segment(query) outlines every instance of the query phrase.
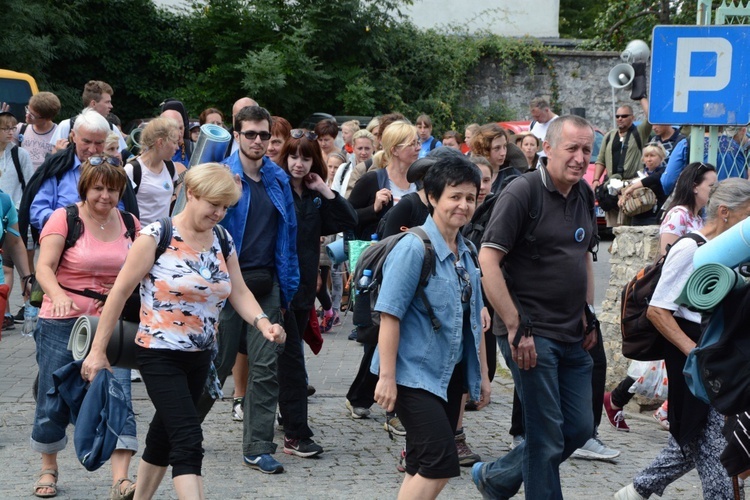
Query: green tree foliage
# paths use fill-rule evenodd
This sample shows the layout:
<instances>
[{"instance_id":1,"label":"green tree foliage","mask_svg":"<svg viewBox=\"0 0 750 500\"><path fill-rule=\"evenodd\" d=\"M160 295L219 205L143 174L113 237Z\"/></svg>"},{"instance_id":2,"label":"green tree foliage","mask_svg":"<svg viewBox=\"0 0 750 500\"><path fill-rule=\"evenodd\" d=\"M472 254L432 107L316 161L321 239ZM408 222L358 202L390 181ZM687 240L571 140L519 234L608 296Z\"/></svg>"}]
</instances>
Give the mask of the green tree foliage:
<instances>
[{"instance_id":1,"label":"green tree foliage","mask_svg":"<svg viewBox=\"0 0 750 500\"><path fill-rule=\"evenodd\" d=\"M605 11L599 14L594 23L595 31L595 37L587 47L603 50L623 50L629 41L636 39L640 39L650 44L653 27L659 24L695 24L696 8L696 2L685 0L608 0Z\"/></svg>"},{"instance_id":2,"label":"green tree foliage","mask_svg":"<svg viewBox=\"0 0 750 500\"><path fill-rule=\"evenodd\" d=\"M606 10L607 5L605 1L599 0L560 0L559 30L561 38L590 39L595 38L598 34L594 21L600 14Z\"/></svg>"}]
</instances>

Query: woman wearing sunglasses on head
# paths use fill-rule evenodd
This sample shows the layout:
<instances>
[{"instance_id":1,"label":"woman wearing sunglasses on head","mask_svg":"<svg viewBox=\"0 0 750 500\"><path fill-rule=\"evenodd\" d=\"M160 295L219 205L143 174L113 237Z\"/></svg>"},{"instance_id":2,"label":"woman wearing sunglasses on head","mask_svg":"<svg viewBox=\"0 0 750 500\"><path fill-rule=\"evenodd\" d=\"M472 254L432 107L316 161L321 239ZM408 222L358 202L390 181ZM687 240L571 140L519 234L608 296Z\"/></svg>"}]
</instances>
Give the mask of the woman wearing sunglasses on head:
<instances>
[{"instance_id":1,"label":"woman wearing sunglasses on head","mask_svg":"<svg viewBox=\"0 0 750 500\"><path fill-rule=\"evenodd\" d=\"M51 418L45 413L47 408L47 393L53 386L52 373L74 360L67 346L71 330L77 318L84 315L99 316L103 303L82 294L87 290L106 295L122 267L133 239L140 229L140 222L131 214L118 210L117 205L125 189L127 177L118 159L104 155L90 156L83 164L77 189L82 201L75 204L82 226L82 230L74 245L65 250L66 239L69 232L66 207L55 210L43 228L40 238L40 251L35 274L45 293L34 335L39 376L36 411L31 438L31 448L42 455L42 470L34 487L36 497L52 497L56 495L58 472L57 455L67 444L66 431L67 423ZM136 424L131 414L118 440L117 447L111 457L112 475L111 499L128 499L134 496L135 484L127 477L131 456L137 451ZM115 376L123 387L128 405L130 405L130 370L115 369ZM126 218L132 220L133 234L128 234Z\"/></svg>"},{"instance_id":2,"label":"woman wearing sunglasses on head","mask_svg":"<svg viewBox=\"0 0 750 500\"><path fill-rule=\"evenodd\" d=\"M489 403L491 387L488 377L482 328L482 301L480 274L468 244L459 231L472 218L481 181L480 170L464 157L438 159L426 173L423 182L431 213L421 228L429 237L434 252L435 268L423 292L441 326L434 328L421 293L416 294L426 248L418 235L406 235L390 252L383 265L383 279L375 309L381 313L379 343L370 369L379 376L375 391L375 401L387 411L396 410L406 431L405 477L398 498L436 498L451 477L460 476L459 461L454 436L465 387L481 409Z\"/></svg>"},{"instance_id":3,"label":"woman wearing sunglasses on head","mask_svg":"<svg viewBox=\"0 0 750 500\"><path fill-rule=\"evenodd\" d=\"M307 380L302 345L302 337L315 304L320 248L320 237L352 229L356 226L357 216L354 210L344 198L330 189L325 181L327 169L316 134L299 129L293 129L281 152L281 166L288 173L294 199L297 222L297 250L300 274L299 287L291 302L291 307L286 311L284 323L288 333L288 340L279 359L278 371L279 385L279 405L284 427L284 452L305 458L323 453L323 448L311 439L313 434L307 423ZM327 304L322 304L324 308L331 309L330 298Z\"/></svg>"}]
</instances>

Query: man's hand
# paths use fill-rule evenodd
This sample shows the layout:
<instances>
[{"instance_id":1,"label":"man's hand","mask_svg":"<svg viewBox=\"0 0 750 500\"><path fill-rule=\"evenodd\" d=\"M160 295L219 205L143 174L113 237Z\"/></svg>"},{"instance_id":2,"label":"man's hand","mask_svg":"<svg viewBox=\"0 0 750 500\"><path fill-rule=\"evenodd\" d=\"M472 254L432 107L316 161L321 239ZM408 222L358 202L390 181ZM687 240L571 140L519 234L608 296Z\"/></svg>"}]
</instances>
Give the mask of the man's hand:
<instances>
[{"instance_id":1,"label":"man's hand","mask_svg":"<svg viewBox=\"0 0 750 500\"><path fill-rule=\"evenodd\" d=\"M511 348L512 358L517 364L520 369L527 370L535 367L537 362L537 357L534 340L533 336L527 336L521 337L518 347L513 346L516 335L521 335L521 333L517 331L510 331L509 329L508 340Z\"/></svg>"},{"instance_id":2,"label":"man's hand","mask_svg":"<svg viewBox=\"0 0 750 500\"><path fill-rule=\"evenodd\" d=\"M597 337L597 332L595 328L586 334L585 334L582 346L587 351L591 349L596 345L598 340Z\"/></svg>"}]
</instances>

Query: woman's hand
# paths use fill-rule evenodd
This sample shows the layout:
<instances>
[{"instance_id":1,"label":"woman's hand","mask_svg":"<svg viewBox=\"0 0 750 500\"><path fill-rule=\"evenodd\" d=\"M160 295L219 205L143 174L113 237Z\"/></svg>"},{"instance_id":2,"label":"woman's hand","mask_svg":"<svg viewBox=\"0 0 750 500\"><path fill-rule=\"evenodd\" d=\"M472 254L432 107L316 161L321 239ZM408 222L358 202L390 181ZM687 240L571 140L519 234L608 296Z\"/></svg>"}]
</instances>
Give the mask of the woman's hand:
<instances>
[{"instance_id":1,"label":"woman's hand","mask_svg":"<svg viewBox=\"0 0 750 500\"><path fill-rule=\"evenodd\" d=\"M480 397L477 403L477 409L481 409L485 407L490 403L491 399L491 383L488 377L483 374L480 389Z\"/></svg>"},{"instance_id":2,"label":"woman's hand","mask_svg":"<svg viewBox=\"0 0 750 500\"><path fill-rule=\"evenodd\" d=\"M268 340L280 344L284 343L286 339L286 333L282 326L278 324L273 324L268 328L262 331L263 336Z\"/></svg>"},{"instance_id":3,"label":"woman's hand","mask_svg":"<svg viewBox=\"0 0 750 500\"><path fill-rule=\"evenodd\" d=\"M103 369L111 371L111 367L105 353L92 350L84 360L81 370L81 375L83 379L92 382L99 371Z\"/></svg>"},{"instance_id":4,"label":"woman's hand","mask_svg":"<svg viewBox=\"0 0 750 500\"><path fill-rule=\"evenodd\" d=\"M68 295L64 293L62 293L52 298L52 317L64 317L69 315L73 311L80 311L80 309Z\"/></svg>"},{"instance_id":5,"label":"woman's hand","mask_svg":"<svg viewBox=\"0 0 750 500\"><path fill-rule=\"evenodd\" d=\"M394 409L397 396L397 389L395 379L381 376L377 383L374 394L374 400L387 412L392 412Z\"/></svg>"},{"instance_id":6,"label":"woman's hand","mask_svg":"<svg viewBox=\"0 0 750 500\"><path fill-rule=\"evenodd\" d=\"M634 191L639 188L643 187L641 181L639 180L631 183L626 187L621 190L620 195L618 202L618 206L622 206L626 200L632 197Z\"/></svg>"},{"instance_id":7,"label":"woman's hand","mask_svg":"<svg viewBox=\"0 0 750 500\"><path fill-rule=\"evenodd\" d=\"M319 192L325 196L327 193L331 191L326 183L318 174L314 173L310 173L304 177L303 180L307 188L311 190Z\"/></svg>"},{"instance_id":8,"label":"woman's hand","mask_svg":"<svg viewBox=\"0 0 750 500\"><path fill-rule=\"evenodd\" d=\"M373 206L375 213L379 212L389 203L392 198L392 194L390 190L386 188L383 188L376 193L376 197Z\"/></svg>"},{"instance_id":9,"label":"woman's hand","mask_svg":"<svg viewBox=\"0 0 750 500\"><path fill-rule=\"evenodd\" d=\"M483 307L481 311L482 330L483 334L485 332L490 328L491 324L491 317L490 315L487 307Z\"/></svg>"}]
</instances>

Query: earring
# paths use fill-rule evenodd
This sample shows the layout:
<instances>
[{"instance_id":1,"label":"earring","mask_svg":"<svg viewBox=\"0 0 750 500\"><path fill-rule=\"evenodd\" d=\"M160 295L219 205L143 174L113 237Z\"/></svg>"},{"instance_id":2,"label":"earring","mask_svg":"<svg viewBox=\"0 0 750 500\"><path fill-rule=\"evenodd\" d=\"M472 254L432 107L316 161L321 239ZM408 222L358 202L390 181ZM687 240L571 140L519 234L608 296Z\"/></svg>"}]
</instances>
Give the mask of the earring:
<instances>
[{"instance_id":1,"label":"earring","mask_svg":"<svg viewBox=\"0 0 750 500\"><path fill-rule=\"evenodd\" d=\"M725 217L723 220L725 224L726 223L728 222L728 218Z\"/></svg>"}]
</instances>

